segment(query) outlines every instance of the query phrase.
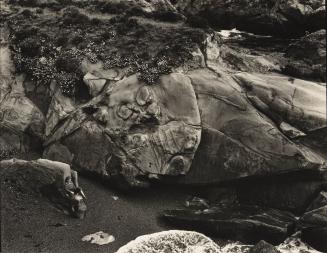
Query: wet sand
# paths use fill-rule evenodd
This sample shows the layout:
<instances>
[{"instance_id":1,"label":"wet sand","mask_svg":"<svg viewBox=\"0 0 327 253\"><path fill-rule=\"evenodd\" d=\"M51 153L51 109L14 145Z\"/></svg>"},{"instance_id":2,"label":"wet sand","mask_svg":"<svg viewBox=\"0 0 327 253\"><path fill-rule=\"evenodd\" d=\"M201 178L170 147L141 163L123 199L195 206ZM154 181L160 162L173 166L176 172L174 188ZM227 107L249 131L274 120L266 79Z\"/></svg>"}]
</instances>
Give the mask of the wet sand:
<instances>
[{"instance_id":1,"label":"wet sand","mask_svg":"<svg viewBox=\"0 0 327 253\"><path fill-rule=\"evenodd\" d=\"M171 228L164 225L158 218L158 214L165 209L174 208L179 207L188 196L187 191L178 190L168 187L164 189L157 187L142 191L134 192L127 195L113 190L93 180L80 177L80 183L87 197L88 210L86 218L83 220L72 218L55 208L47 199L29 194L21 194L9 188L2 187L1 191L2 195L2 252L22 253L25 252L91 252L105 252L107 253L114 252L120 247L140 235L166 230ZM112 235L117 239L111 244L101 246L81 241L81 237L99 231L103 231ZM112 196L118 196L117 201Z\"/></svg>"}]
</instances>

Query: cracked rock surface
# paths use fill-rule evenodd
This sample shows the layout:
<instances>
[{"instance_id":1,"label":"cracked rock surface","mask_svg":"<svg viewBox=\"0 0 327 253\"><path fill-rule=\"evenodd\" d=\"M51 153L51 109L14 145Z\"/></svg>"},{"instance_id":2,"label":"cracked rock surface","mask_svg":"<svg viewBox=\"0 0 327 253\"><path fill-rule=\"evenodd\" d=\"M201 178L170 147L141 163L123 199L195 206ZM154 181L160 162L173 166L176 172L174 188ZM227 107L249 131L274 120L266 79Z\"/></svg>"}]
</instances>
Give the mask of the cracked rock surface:
<instances>
[{"instance_id":1,"label":"cracked rock surface","mask_svg":"<svg viewBox=\"0 0 327 253\"><path fill-rule=\"evenodd\" d=\"M275 244L281 242L294 231L302 232L302 238L318 249L326 250L320 240L326 233L326 204L327 136L325 66L326 55L325 26L326 22L324 0L236 1L170 1L166 0L146 1L63 1L12 1L1 1L0 20L1 37L0 52L0 165L7 164L9 158L18 158L6 173L23 188L44 185L56 186L58 170L52 170L52 162L82 174L91 196L92 216L83 226L83 236L92 233L108 222L113 223L116 241L107 246L117 251L119 245L114 243L125 243L141 233L151 233L164 229L155 218L158 212L167 209L166 217L184 227L201 230L204 223L215 235L256 243L263 239ZM143 188L125 201L123 195L113 201L106 188L101 188L99 182L122 189ZM174 188L167 192L167 184L178 188L180 202L185 189L192 188L192 198L188 197L188 209L177 209ZM75 241L69 248L80 247L73 233L66 232L64 241ZM146 187L163 187L161 199ZM44 239L52 248L59 244L61 240ZM47 244L33 244L41 250L47 251ZM50 163L40 165L39 157L47 158ZM33 212L33 221L38 220L38 212ZM12 193L7 200L15 195L9 186L5 189ZM6 210L20 217L17 210ZM142 221L150 214L149 224ZM124 234L119 226L126 223ZM207 194L212 198L204 201Z\"/></svg>"}]
</instances>

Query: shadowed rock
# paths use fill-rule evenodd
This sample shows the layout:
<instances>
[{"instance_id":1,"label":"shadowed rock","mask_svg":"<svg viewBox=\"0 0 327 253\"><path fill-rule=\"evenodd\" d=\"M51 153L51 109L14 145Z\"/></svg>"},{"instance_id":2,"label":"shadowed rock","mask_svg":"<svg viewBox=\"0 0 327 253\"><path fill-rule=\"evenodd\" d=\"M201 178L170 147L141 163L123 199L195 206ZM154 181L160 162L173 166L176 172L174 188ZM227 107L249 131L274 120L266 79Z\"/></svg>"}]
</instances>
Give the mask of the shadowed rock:
<instances>
[{"instance_id":1,"label":"shadowed rock","mask_svg":"<svg viewBox=\"0 0 327 253\"><path fill-rule=\"evenodd\" d=\"M0 167L1 183L24 193L35 194L41 193L50 199L54 203L65 209L74 216L80 218L84 218L86 211L85 195L79 186L77 172L71 169L69 165L60 162L56 162L44 159L40 159L32 161L28 161L16 159L12 159L10 160L4 160L0 162Z\"/></svg>"},{"instance_id":2,"label":"shadowed rock","mask_svg":"<svg viewBox=\"0 0 327 253\"><path fill-rule=\"evenodd\" d=\"M307 78L312 79L319 81L326 82L326 30L321 30L314 33L305 36L301 38L297 41L293 43L287 48L286 55L289 59L287 64L284 70L284 73L297 77L307 79Z\"/></svg>"},{"instance_id":3,"label":"shadowed rock","mask_svg":"<svg viewBox=\"0 0 327 253\"><path fill-rule=\"evenodd\" d=\"M163 218L169 222L180 227L201 231L208 232L220 237L227 238L232 238L243 242L252 243L257 242L262 239L275 244L281 242L294 231L294 227L295 217L289 213L270 209L264 209L256 206L237 205L229 207L223 206L218 206L203 210L174 210L164 211Z\"/></svg>"},{"instance_id":4,"label":"shadowed rock","mask_svg":"<svg viewBox=\"0 0 327 253\"><path fill-rule=\"evenodd\" d=\"M236 28L260 34L270 34L282 36L291 36L304 34L305 31L315 31L326 27L326 19L323 15L325 10L324 1L320 0L316 1L283 0L277 1L249 1L245 0L241 1L205 0L194 1L190 0L176 1L175 7L187 16L199 16L209 21L212 26L225 29Z\"/></svg>"},{"instance_id":5,"label":"shadowed rock","mask_svg":"<svg viewBox=\"0 0 327 253\"><path fill-rule=\"evenodd\" d=\"M149 175L153 176L164 175L179 175L187 173L200 140L201 131L200 122L201 122L194 91L188 78L180 74L172 74L161 78L159 84L155 86L148 86L138 80L136 74L124 79L109 87L92 105L93 110L91 114L92 122L86 121L89 117L82 109L73 114L69 117L47 141L49 143L65 138L62 141L74 155L74 162L80 168L100 174L109 176L115 173L110 166L111 156L117 157L120 163L119 173L126 177L130 183L139 175ZM78 145L83 142L87 148L84 153L82 146ZM92 153L90 159L90 149L98 149ZM82 136L84 130L86 135ZM99 146L99 142L104 144Z\"/></svg>"},{"instance_id":6,"label":"shadowed rock","mask_svg":"<svg viewBox=\"0 0 327 253\"><path fill-rule=\"evenodd\" d=\"M327 227L310 227L303 230L302 231L302 239L310 245L316 249L322 252L326 252L327 250L327 240L326 242L327 234Z\"/></svg>"},{"instance_id":7,"label":"shadowed rock","mask_svg":"<svg viewBox=\"0 0 327 253\"><path fill-rule=\"evenodd\" d=\"M123 175L129 184L136 186L144 185L144 177L176 176L161 179L188 184L209 184L251 176L266 176L302 170L319 170L324 168L324 157L307 147L297 145L284 135L294 137L294 133L313 129L325 126L324 87L314 83L298 80L293 83L289 82L286 77L277 75L262 75L238 74L233 77L224 73L220 78L212 71L205 69L190 71L187 75L175 74L162 76L157 85L146 85L138 80L136 74L108 86L101 94L71 113L60 123L46 141L47 150L55 150L56 143L66 146L74 157L73 163L81 170L94 172L109 178L115 175ZM315 103L310 103L312 95L316 96ZM281 86L276 84L281 82L285 83ZM283 127L288 124L288 128Z\"/></svg>"},{"instance_id":8,"label":"shadowed rock","mask_svg":"<svg viewBox=\"0 0 327 253\"><path fill-rule=\"evenodd\" d=\"M272 245L262 240L260 241L250 249L249 253L279 253L279 251Z\"/></svg>"}]
</instances>

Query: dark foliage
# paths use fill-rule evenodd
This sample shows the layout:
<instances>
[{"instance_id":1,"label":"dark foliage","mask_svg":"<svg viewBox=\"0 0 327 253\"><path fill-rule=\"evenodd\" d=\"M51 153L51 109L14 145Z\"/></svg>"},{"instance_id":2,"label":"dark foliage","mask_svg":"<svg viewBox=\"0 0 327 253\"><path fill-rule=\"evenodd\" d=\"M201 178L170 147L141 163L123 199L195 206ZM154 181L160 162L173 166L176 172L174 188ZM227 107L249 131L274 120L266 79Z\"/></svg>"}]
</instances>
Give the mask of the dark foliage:
<instances>
[{"instance_id":1,"label":"dark foliage","mask_svg":"<svg viewBox=\"0 0 327 253\"><path fill-rule=\"evenodd\" d=\"M160 21L169 22L176 22L181 21L183 20L183 16L180 14L175 12L169 11L154 11L156 12L152 12L151 15L152 18Z\"/></svg>"},{"instance_id":2,"label":"dark foliage","mask_svg":"<svg viewBox=\"0 0 327 253\"><path fill-rule=\"evenodd\" d=\"M187 18L187 22L191 27L198 28L209 28L209 24L207 20L204 18L200 16L190 16Z\"/></svg>"},{"instance_id":3,"label":"dark foliage","mask_svg":"<svg viewBox=\"0 0 327 253\"><path fill-rule=\"evenodd\" d=\"M75 7L68 7L64 10L63 17L63 23L66 25L81 25L90 23L90 21L89 17L84 14L80 13L80 11Z\"/></svg>"}]
</instances>

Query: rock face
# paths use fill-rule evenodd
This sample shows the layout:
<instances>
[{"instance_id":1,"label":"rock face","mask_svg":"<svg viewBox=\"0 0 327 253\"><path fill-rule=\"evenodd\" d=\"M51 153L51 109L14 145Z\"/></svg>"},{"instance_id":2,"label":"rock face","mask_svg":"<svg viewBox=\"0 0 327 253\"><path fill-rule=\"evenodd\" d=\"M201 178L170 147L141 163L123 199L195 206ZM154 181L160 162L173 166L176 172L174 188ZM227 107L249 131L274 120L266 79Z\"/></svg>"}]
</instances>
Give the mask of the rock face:
<instances>
[{"instance_id":1,"label":"rock face","mask_svg":"<svg viewBox=\"0 0 327 253\"><path fill-rule=\"evenodd\" d=\"M314 201L311 205L312 199L316 198L317 192L321 191L327 186L327 182L324 174L308 172L310 173L299 172L297 173L292 173L266 178L261 178L245 180L237 183L236 189L238 198L241 203L267 206L278 209L290 211L299 215L301 215L306 211L308 211L308 205L317 206Z\"/></svg>"},{"instance_id":2,"label":"rock face","mask_svg":"<svg viewBox=\"0 0 327 253\"><path fill-rule=\"evenodd\" d=\"M107 175L114 174L110 169L110 161L113 156L120 161L120 173L128 178L144 175L156 176L165 175L179 175L188 173L192 160L199 144L201 136L201 120L194 91L190 81L186 76L179 74L171 74L160 79L159 85L153 86L148 86L138 80L136 74L124 79L109 87L98 103L92 105L94 111L92 115L94 122L84 123L85 136L80 136L84 130L79 130L63 140L74 156L74 160L77 165L85 170L96 171L100 174ZM81 126L74 122L62 125L47 142L51 143L54 139L58 140ZM84 155L94 147L98 152L92 152L97 159L92 159ZM83 141L88 143L86 152L75 145ZM105 144L100 146L95 136L99 136L99 141ZM88 138L91 133L94 137ZM72 118L65 121L71 122ZM87 159L87 164L82 160ZM99 161L103 161L101 167ZM85 113L81 112L84 116L86 118Z\"/></svg>"},{"instance_id":3,"label":"rock face","mask_svg":"<svg viewBox=\"0 0 327 253\"><path fill-rule=\"evenodd\" d=\"M325 186L325 190L319 193L309 206L306 211L302 216L299 221L301 226L305 228L302 231L302 239L315 248L322 251L322 252L326 252L327 248L327 244L325 239L327 234L327 192L325 191L327 189Z\"/></svg>"},{"instance_id":4,"label":"rock face","mask_svg":"<svg viewBox=\"0 0 327 253\"><path fill-rule=\"evenodd\" d=\"M169 222L180 227L211 233L222 238L233 238L233 239L248 243L255 243L263 239L274 244L281 242L294 231L295 217L289 213L271 209L263 209L256 206L244 206L237 205L233 206L216 206L203 210L191 210L185 209L165 211L163 215L164 219Z\"/></svg>"},{"instance_id":5,"label":"rock face","mask_svg":"<svg viewBox=\"0 0 327 253\"><path fill-rule=\"evenodd\" d=\"M311 78L320 81L326 82L326 30L319 30L319 31L309 34L301 38L297 41L291 44L287 49L286 54L289 59L289 61L285 68L284 73L297 77L306 79L307 78Z\"/></svg>"},{"instance_id":6,"label":"rock face","mask_svg":"<svg viewBox=\"0 0 327 253\"><path fill-rule=\"evenodd\" d=\"M32 149L39 149L43 135L45 121L44 116L40 109L25 95L23 84L25 77L24 75L17 76L13 76L14 68L11 57L11 53L8 44L8 30L4 28L1 28L1 38L0 55L1 59L0 80L0 127L1 131L0 140L0 151L4 150L22 153L29 151ZM2 159L6 157L1 157Z\"/></svg>"},{"instance_id":7,"label":"rock face","mask_svg":"<svg viewBox=\"0 0 327 253\"><path fill-rule=\"evenodd\" d=\"M254 247L253 246L249 252L250 253L278 253L279 251L272 245L262 240L263 241L258 242Z\"/></svg>"},{"instance_id":8,"label":"rock face","mask_svg":"<svg viewBox=\"0 0 327 253\"><path fill-rule=\"evenodd\" d=\"M78 184L78 179L77 172L71 169L69 165L60 162L56 162L44 159L40 159L32 161L28 161L16 159L12 159L10 160L4 160L0 162L0 166L1 184L7 185L21 192L33 194L43 194L56 204L57 204L64 208L74 216L80 218L84 218L86 210L85 196Z\"/></svg>"},{"instance_id":9,"label":"rock face","mask_svg":"<svg viewBox=\"0 0 327 253\"><path fill-rule=\"evenodd\" d=\"M180 182L197 183L211 183L255 175L271 175L282 172L288 172L306 168L314 170L324 167L324 158L308 149L295 144L284 135L293 135L293 131L290 132L280 125L284 122L301 132L321 127L326 125L325 87L313 83L295 79L296 86L283 76L275 75L252 75L243 73L237 74L233 78L227 75L218 76L209 70L196 70L188 73L197 96L198 104L202 122L202 134L201 141L190 171ZM313 104L311 98L313 93L317 98Z\"/></svg>"},{"instance_id":10,"label":"rock face","mask_svg":"<svg viewBox=\"0 0 327 253\"><path fill-rule=\"evenodd\" d=\"M302 231L302 239L316 249L322 252L326 252L327 248L326 238L327 234L327 227L318 227L316 228L307 228Z\"/></svg>"},{"instance_id":11,"label":"rock face","mask_svg":"<svg viewBox=\"0 0 327 253\"><path fill-rule=\"evenodd\" d=\"M30 153L36 150L49 160L0 162L6 168L0 172L12 183L16 180L24 188L28 179L33 191L56 190L58 199L72 199L65 207L79 214L79 205L83 200L79 185L71 185L70 180L75 174L69 166L86 175L93 174L121 187L145 187L157 181L195 186L203 186L221 201L210 206L203 198L191 198L185 205L191 209L166 211L165 217L172 222L201 230L206 229L218 235L250 242L257 242L262 239L275 243L282 241L297 227L308 241L325 234L326 218L325 194L326 190L327 152L326 87L325 80L326 56L324 0L300 0L256 1L240 0L170 1L166 0L146 1L73 1L69 7L61 1L30 1L11 0L0 16L10 27L1 30L0 109L0 159L17 156L18 151ZM256 34L231 30L212 31L217 27L242 29ZM290 211L299 216L298 220L285 211ZM65 179L72 188L66 190ZM24 11L17 11L24 5ZM320 197L314 199L320 191Z\"/></svg>"},{"instance_id":12,"label":"rock face","mask_svg":"<svg viewBox=\"0 0 327 253\"><path fill-rule=\"evenodd\" d=\"M184 1L176 1L175 7L187 16L200 16L208 21L213 25L221 28L230 29L235 27L239 29L261 34L274 34L286 36L297 34L302 34L306 31L315 31L324 28L326 23L323 13L325 9L325 0L312 1L310 0L305 1L293 0L267 1L249 1L245 0L241 1L204 0L200 1L182 0Z\"/></svg>"},{"instance_id":13,"label":"rock face","mask_svg":"<svg viewBox=\"0 0 327 253\"><path fill-rule=\"evenodd\" d=\"M207 185L256 176L266 177L298 171L317 171L325 169L326 151L316 145L308 145L305 139L315 131L326 128L326 86L319 83L292 78L271 71L281 71L282 60L272 61L276 55L260 46L252 56L244 45L254 40L259 44L269 41L270 37L239 33L229 40L223 38L223 32L212 32L206 34L188 26L181 21L175 24L148 24L148 20L130 18L131 12L125 17L107 17L99 23L100 31L94 28L95 41L86 32L85 39L91 48L82 50L85 46L80 41L82 33L77 37L69 37L69 41L51 57L41 50L34 57L14 49L15 60L24 65L24 61L35 61L36 67L30 68L34 64L26 64L26 70L38 72L41 67L41 79L32 75L37 81L48 82L51 100L47 108L39 109L38 103L29 99L26 93L29 87L22 85L10 60L9 47L5 46L6 66L2 80L0 110L5 113L1 127L1 143L5 146L23 147L20 134L26 139L39 139L42 145L44 157L72 165L80 172L90 172L115 181L117 177L131 186L146 186L150 177L177 183ZM182 11L193 15L211 8L220 15L222 6L232 15L242 9L242 18L255 14L260 10L272 10L269 15L288 17L292 14L295 20L301 20L298 15L307 16L320 8L320 2L279 1L275 3L259 1L254 2L242 1L223 2L197 1L188 6L189 1L179 1L173 5L167 1L139 2L141 7L150 11ZM292 44L288 49L287 57L296 61L304 57L300 52L303 45L308 45L314 62L322 63L324 42L318 43L323 32L319 31ZM55 34L48 31L47 45L37 39L40 34L31 27L32 38L13 23L16 39L11 41L18 49L30 45L29 41L40 43L48 50L54 50L46 46L50 43L59 44ZM72 83L85 92L84 96L69 97ZM41 14L34 13L33 24L44 28ZM56 31L61 32L59 26L63 21L59 16L55 21ZM84 26L92 27L92 23L74 25L85 32ZM103 34L102 28L109 26L113 33ZM66 14L71 11L82 14L75 8L66 10ZM138 35L143 38L140 44L135 39ZM55 71L56 75L49 75L50 81L46 78L51 71ZM72 49L70 43L75 43L78 50ZM128 45L138 43L131 51ZM135 54L140 51L138 55L127 57L126 54ZM64 24L67 33L71 27ZM120 0L118 6L125 8ZM123 37L117 41L117 34ZM164 31L170 34L163 37ZM246 35L251 39L243 40ZM179 37L172 36L176 32ZM147 52L145 56L140 53Z\"/></svg>"},{"instance_id":14,"label":"rock face","mask_svg":"<svg viewBox=\"0 0 327 253\"><path fill-rule=\"evenodd\" d=\"M47 138L45 156L58 145L64 145L74 158L72 162L81 170L94 172L109 178L116 175L121 175L132 185L142 185L142 177L153 177L186 175L183 177L168 178L172 181L190 184L209 184L251 176L264 176L301 170L319 170L324 168L325 158L311 149L294 143L291 139L305 135L309 132L326 126L325 87L315 83L297 79L290 81L283 75L253 74L240 73L235 75L223 74L219 77L209 69L199 69L183 74L173 74L162 76L158 84L150 86L138 80L136 74L108 86L100 95L65 117L59 126ZM63 159L52 156L55 160Z\"/></svg>"},{"instance_id":15,"label":"rock face","mask_svg":"<svg viewBox=\"0 0 327 253\"><path fill-rule=\"evenodd\" d=\"M119 249L116 253L129 253L133 252L135 253L158 252L167 252L178 253L187 252L191 253L212 252L220 252L220 247L217 245L210 239L202 234L196 232L179 230L171 230L169 231L165 231L148 235L144 235L137 238Z\"/></svg>"}]
</instances>

